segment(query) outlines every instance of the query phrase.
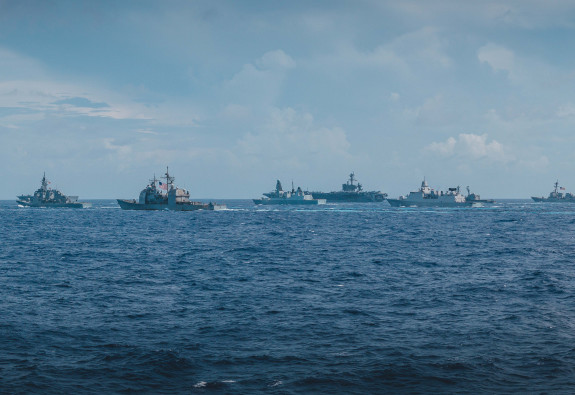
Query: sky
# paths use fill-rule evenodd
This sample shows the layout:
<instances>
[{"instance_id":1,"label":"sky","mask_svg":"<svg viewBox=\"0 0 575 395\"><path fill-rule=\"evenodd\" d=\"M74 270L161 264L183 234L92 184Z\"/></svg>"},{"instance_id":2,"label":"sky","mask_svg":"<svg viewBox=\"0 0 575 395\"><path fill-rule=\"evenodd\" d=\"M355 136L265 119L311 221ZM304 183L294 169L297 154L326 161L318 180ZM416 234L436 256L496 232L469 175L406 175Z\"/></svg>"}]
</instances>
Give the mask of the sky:
<instances>
[{"instance_id":1,"label":"sky","mask_svg":"<svg viewBox=\"0 0 575 395\"><path fill-rule=\"evenodd\" d=\"M490 198L526 198L548 194L556 180L569 191L575 192L575 1L559 0L534 1L386 0L315 1L137 0L112 1L0 0L0 199L11 199L38 189L44 171L52 186L82 198L136 198L152 176L161 176L168 165L179 186L190 190L192 198L256 198L275 187L275 179L311 190L339 190L352 170L366 190L381 190L394 197L416 190L424 177L436 189L460 186Z\"/></svg>"}]
</instances>

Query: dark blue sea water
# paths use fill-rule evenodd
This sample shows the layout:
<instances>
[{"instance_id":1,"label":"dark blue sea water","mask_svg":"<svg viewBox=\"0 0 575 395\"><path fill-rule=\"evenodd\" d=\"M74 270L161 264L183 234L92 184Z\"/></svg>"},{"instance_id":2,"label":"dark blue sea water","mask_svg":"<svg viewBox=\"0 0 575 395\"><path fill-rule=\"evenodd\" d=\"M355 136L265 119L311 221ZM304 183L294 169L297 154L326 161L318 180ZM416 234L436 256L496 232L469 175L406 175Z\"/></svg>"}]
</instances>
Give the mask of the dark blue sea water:
<instances>
[{"instance_id":1,"label":"dark blue sea water","mask_svg":"<svg viewBox=\"0 0 575 395\"><path fill-rule=\"evenodd\" d=\"M120 211L114 201L94 201L94 208L82 210L17 208L14 202L0 202L0 393L91 393L95 392L300 394L305 393L542 393L575 393L575 206L510 201L490 207L466 209L395 209L383 204L329 205L318 208L256 208L248 201L228 201L229 212L152 212Z\"/></svg>"}]
</instances>

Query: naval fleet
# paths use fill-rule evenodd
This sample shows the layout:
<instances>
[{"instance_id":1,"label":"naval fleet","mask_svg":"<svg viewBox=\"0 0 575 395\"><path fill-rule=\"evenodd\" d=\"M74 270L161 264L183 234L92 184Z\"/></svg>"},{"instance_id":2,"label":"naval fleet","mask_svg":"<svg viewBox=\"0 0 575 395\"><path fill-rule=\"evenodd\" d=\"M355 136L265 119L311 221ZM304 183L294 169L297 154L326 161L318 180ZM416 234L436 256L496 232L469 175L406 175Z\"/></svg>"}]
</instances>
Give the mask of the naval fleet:
<instances>
[{"instance_id":1,"label":"naval fleet","mask_svg":"<svg viewBox=\"0 0 575 395\"><path fill-rule=\"evenodd\" d=\"M284 190L280 181L277 179L275 191L263 193L261 198L252 199L255 205L323 205L327 203L373 203L386 202L393 207L470 207L476 205L495 203L493 199L481 199L480 195L471 192L467 186L467 195L462 194L459 187L452 187L442 191L431 188L424 179L421 184L420 188L396 199L388 198L388 194L380 191L365 191L352 172L340 191L324 192L315 191L310 192L299 187L295 189L292 182L292 190ZM157 210L190 211L204 210L215 211L226 209L226 205L212 202L208 203L190 200L190 192L174 185L174 178L167 169L165 175L159 180L154 176L140 193L138 199L117 199L118 206L124 210ZM19 207L86 208L92 207L92 203L78 201L78 196L66 195L57 189L51 188L44 172L40 187L31 195L18 195L16 201ZM565 190L557 181L554 185L554 190L546 197L531 197L534 202L565 203L575 203L575 194L560 192Z\"/></svg>"}]
</instances>

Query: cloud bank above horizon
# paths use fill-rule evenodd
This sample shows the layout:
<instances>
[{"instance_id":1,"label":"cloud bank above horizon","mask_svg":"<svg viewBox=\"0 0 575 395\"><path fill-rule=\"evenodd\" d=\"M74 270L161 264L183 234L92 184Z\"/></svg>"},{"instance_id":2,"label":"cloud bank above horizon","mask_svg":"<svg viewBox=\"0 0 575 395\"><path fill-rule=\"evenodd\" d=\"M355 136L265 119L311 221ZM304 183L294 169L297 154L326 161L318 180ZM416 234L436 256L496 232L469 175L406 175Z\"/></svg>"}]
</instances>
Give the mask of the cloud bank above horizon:
<instances>
[{"instance_id":1,"label":"cloud bank above horizon","mask_svg":"<svg viewBox=\"0 0 575 395\"><path fill-rule=\"evenodd\" d=\"M524 197L546 193L556 178L575 192L575 180L570 179L574 153L575 101L572 97L575 63L568 40L574 29L575 6L567 1L493 1L462 3L454 0L424 1L336 1L321 5L298 1L257 3L224 1L26 2L0 1L0 166L7 186L0 190L0 199L34 191L44 171L64 192L89 198L134 198L152 175L170 166L178 184L191 190L193 197L250 198L272 188L277 178L312 189L336 190L353 170L367 189L381 189L393 196L415 189L424 175L436 189L465 184L485 197Z\"/></svg>"}]
</instances>

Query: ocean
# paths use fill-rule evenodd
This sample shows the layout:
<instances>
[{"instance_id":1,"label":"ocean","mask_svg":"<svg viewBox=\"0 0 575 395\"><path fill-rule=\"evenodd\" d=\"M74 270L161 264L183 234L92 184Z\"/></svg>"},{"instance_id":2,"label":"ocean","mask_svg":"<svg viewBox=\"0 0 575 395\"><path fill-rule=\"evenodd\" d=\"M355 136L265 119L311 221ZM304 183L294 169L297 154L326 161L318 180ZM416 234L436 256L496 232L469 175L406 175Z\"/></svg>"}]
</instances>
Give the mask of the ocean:
<instances>
[{"instance_id":1,"label":"ocean","mask_svg":"<svg viewBox=\"0 0 575 395\"><path fill-rule=\"evenodd\" d=\"M91 210L18 208L13 201L0 201L0 393L264 393L268 394L345 393L574 393L575 385L575 205L508 201L478 208L391 208L385 203L327 205L314 207L257 207L247 200L222 201L231 209L219 212L121 211L113 200L96 200Z\"/></svg>"}]
</instances>

